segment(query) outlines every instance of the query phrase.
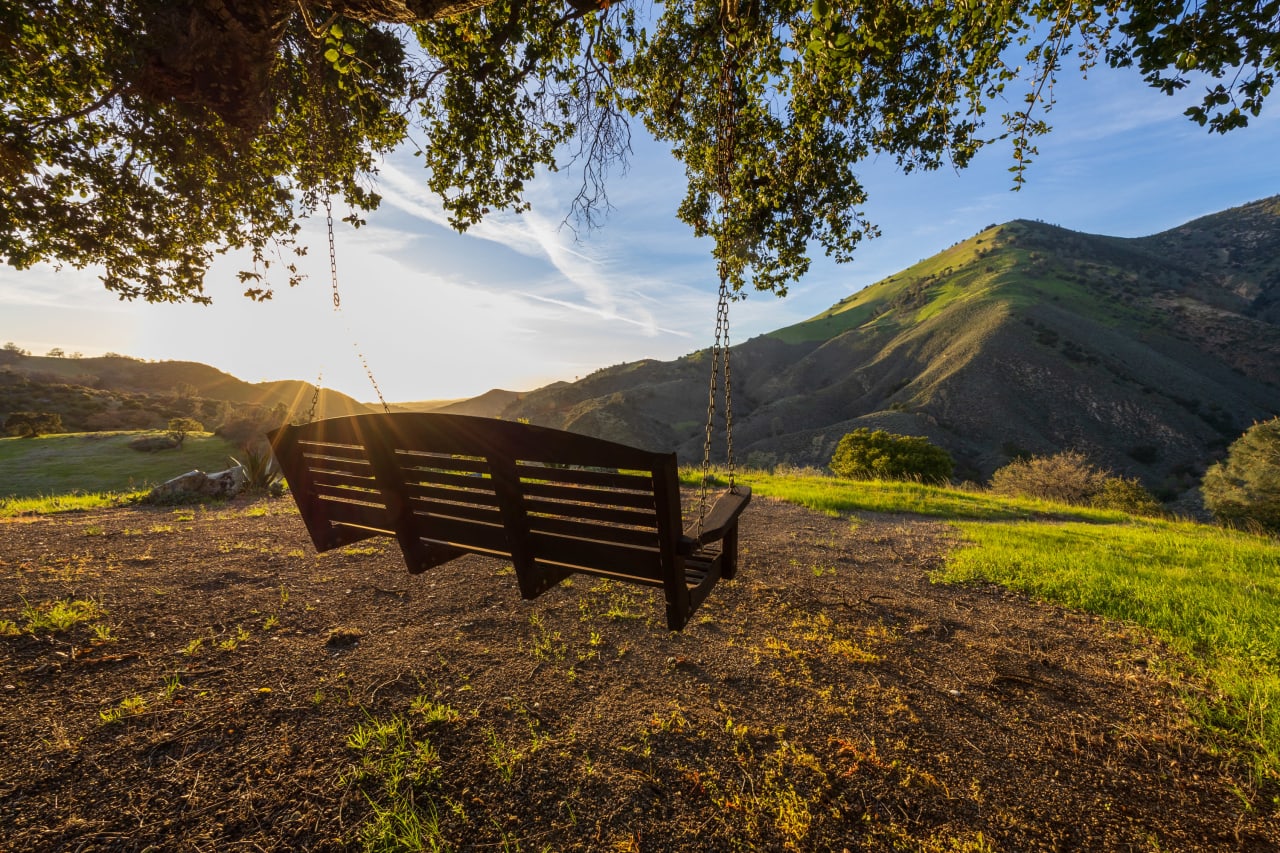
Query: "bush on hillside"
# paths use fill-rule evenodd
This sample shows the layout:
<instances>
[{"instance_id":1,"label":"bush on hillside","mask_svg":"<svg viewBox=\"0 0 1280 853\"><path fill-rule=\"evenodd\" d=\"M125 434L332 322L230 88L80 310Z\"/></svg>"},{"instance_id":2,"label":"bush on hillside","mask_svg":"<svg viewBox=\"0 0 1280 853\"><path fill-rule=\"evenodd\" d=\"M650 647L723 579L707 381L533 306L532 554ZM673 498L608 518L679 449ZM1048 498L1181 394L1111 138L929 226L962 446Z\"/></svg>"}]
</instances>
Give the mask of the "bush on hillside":
<instances>
[{"instance_id":1,"label":"bush on hillside","mask_svg":"<svg viewBox=\"0 0 1280 853\"><path fill-rule=\"evenodd\" d=\"M948 481L954 469L953 459L945 450L931 444L925 437L894 434L884 431L861 428L844 436L838 444L830 463L830 468L836 476L853 479L914 479L935 483Z\"/></svg>"},{"instance_id":2,"label":"bush on hillside","mask_svg":"<svg viewBox=\"0 0 1280 853\"><path fill-rule=\"evenodd\" d=\"M120 431L154 429L161 427L164 422L153 412L131 409L118 409L114 410L95 412L84 419L85 426L88 431Z\"/></svg>"},{"instance_id":3,"label":"bush on hillside","mask_svg":"<svg viewBox=\"0 0 1280 853\"><path fill-rule=\"evenodd\" d=\"M1092 496L1089 501L1093 506L1103 509L1112 509L1139 516L1159 516L1165 514L1165 509L1159 500L1135 478L1112 476L1104 480L1098 493Z\"/></svg>"},{"instance_id":4,"label":"bush on hillside","mask_svg":"<svg viewBox=\"0 0 1280 853\"><path fill-rule=\"evenodd\" d=\"M129 441L128 447L138 452L153 452L176 449L181 445L177 440L168 435L149 435L137 437Z\"/></svg>"},{"instance_id":5,"label":"bush on hillside","mask_svg":"<svg viewBox=\"0 0 1280 853\"><path fill-rule=\"evenodd\" d=\"M1091 463L1085 455L1076 451L1064 451L1048 456L1035 456L1016 460L993 473L990 486L992 491L1002 494L1048 500L1063 503L1089 505L1103 509L1118 510L1132 515L1153 516L1164 515L1165 509L1158 499L1135 478L1122 477Z\"/></svg>"},{"instance_id":6,"label":"bush on hillside","mask_svg":"<svg viewBox=\"0 0 1280 853\"><path fill-rule=\"evenodd\" d=\"M1111 473L1092 464L1085 455L1077 451L1062 451L1050 456L1035 456L1016 460L994 472L990 486L992 491L1002 494L1035 498L1073 504L1086 504L1102 491Z\"/></svg>"},{"instance_id":7,"label":"bush on hillside","mask_svg":"<svg viewBox=\"0 0 1280 853\"><path fill-rule=\"evenodd\" d=\"M47 412L28 412L12 412L5 420L3 429L7 434L25 437L34 437L44 434L65 432L60 414Z\"/></svg>"},{"instance_id":8,"label":"bush on hillside","mask_svg":"<svg viewBox=\"0 0 1280 853\"><path fill-rule=\"evenodd\" d=\"M1226 459L1210 467L1204 476L1201 488L1206 508L1221 522L1233 524L1255 524L1270 532L1280 533L1280 417L1256 424L1229 446Z\"/></svg>"},{"instance_id":9,"label":"bush on hillside","mask_svg":"<svg viewBox=\"0 0 1280 853\"><path fill-rule=\"evenodd\" d=\"M280 406L269 410L261 406L240 411L232 415L216 429L215 434L225 439L240 448L260 446L266 444L266 433L284 424L287 419L287 410L282 410Z\"/></svg>"}]
</instances>

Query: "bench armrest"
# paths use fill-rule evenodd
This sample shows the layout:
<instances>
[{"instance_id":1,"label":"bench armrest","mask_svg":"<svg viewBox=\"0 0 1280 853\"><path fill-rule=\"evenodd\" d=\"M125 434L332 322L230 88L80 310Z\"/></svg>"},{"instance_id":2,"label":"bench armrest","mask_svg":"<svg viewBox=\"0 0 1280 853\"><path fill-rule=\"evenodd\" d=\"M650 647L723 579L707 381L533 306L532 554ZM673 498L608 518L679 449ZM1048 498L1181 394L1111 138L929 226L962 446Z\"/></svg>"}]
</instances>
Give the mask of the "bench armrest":
<instances>
[{"instance_id":1,"label":"bench armrest","mask_svg":"<svg viewBox=\"0 0 1280 853\"><path fill-rule=\"evenodd\" d=\"M682 554L690 554L694 550L707 544L721 540L737 525L738 518L751 500L751 490L749 486L736 486L735 490L727 491L720 495L703 520L701 537L698 532L698 525L696 521L687 528L681 538L680 549Z\"/></svg>"}]
</instances>

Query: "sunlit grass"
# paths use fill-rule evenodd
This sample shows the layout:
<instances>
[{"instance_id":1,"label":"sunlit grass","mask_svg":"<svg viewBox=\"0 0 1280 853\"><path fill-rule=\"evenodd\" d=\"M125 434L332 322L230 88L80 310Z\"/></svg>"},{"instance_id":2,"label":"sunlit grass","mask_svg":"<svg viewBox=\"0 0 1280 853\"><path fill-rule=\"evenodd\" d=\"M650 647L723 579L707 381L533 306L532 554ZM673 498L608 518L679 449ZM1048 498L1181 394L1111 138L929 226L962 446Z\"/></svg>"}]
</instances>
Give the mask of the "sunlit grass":
<instances>
[{"instance_id":1,"label":"sunlit grass","mask_svg":"<svg viewBox=\"0 0 1280 853\"><path fill-rule=\"evenodd\" d=\"M1114 525L957 522L970 546L953 551L937 579L948 582L989 581L1067 606L1144 626L1191 663L1192 674L1203 678L1211 690L1208 698L1191 697L1203 726L1255 751L1259 773L1280 778L1280 544L1275 540L1188 522L1137 520Z\"/></svg>"},{"instance_id":2,"label":"sunlit grass","mask_svg":"<svg viewBox=\"0 0 1280 853\"><path fill-rule=\"evenodd\" d=\"M100 492L84 494L80 493L19 498L0 498L0 518L86 510L120 506L131 502L146 494L145 490L134 492Z\"/></svg>"},{"instance_id":3,"label":"sunlit grass","mask_svg":"<svg viewBox=\"0 0 1280 853\"><path fill-rule=\"evenodd\" d=\"M752 487L753 495L776 498L831 515L853 512L908 513L944 518L997 519L1028 519L1039 518L1114 523L1126 522L1130 517L1122 512L1061 504L1042 500L1004 496L981 491L942 487L902 481L855 481L809 473L771 473L753 470L739 472L737 480ZM697 486L702 473L693 467L680 470L683 484ZM713 481L717 490L728 484L723 472L717 471Z\"/></svg>"},{"instance_id":4,"label":"sunlit grass","mask_svg":"<svg viewBox=\"0 0 1280 853\"><path fill-rule=\"evenodd\" d=\"M227 467L229 455L235 452L233 445L208 433L190 434L180 449L146 453L129 449L129 442L140 435L157 435L163 432L102 432L46 435L34 438L0 437L0 498L33 498L38 496L129 492L162 482L194 469L217 471Z\"/></svg>"}]
</instances>

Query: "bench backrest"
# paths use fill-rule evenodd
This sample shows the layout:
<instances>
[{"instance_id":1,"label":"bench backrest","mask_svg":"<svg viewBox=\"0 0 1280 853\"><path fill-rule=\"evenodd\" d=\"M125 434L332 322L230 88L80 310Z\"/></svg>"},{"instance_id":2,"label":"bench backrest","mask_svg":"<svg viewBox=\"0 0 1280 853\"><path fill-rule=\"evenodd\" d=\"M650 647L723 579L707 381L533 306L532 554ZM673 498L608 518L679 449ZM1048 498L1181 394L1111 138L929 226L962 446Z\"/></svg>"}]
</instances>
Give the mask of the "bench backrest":
<instances>
[{"instance_id":1,"label":"bench backrest","mask_svg":"<svg viewBox=\"0 0 1280 853\"><path fill-rule=\"evenodd\" d=\"M521 576L522 590L529 572L586 571L656 585L685 584L675 546L681 532L676 455L646 451L601 439L519 423L459 415L398 413L344 417L282 428L271 434L272 445L318 550L326 550L381 533L397 537L413 569L415 557L423 568L464 551L511 558Z\"/></svg>"}]
</instances>

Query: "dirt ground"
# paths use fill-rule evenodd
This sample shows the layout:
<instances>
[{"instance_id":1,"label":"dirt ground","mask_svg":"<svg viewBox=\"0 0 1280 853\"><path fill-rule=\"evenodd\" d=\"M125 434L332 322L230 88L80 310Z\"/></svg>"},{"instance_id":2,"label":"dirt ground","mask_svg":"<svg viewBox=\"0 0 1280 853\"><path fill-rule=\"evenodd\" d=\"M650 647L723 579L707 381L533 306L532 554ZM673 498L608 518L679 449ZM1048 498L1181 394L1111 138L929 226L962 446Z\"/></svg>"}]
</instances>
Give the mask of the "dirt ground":
<instances>
[{"instance_id":1,"label":"dirt ground","mask_svg":"<svg viewBox=\"0 0 1280 853\"><path fill-rule=\"evenodd\" d=\"M390 539L316 556L288 499L206 507L135 508L0 521L0 618L15 623L0 641L0 850L320 851L358 849L393 803L408 804L428 829L421 844L461 850L1000 850L1280 850L1277 790L1257 790L1204 744L1162 671L1163 650L1126 628L991 588L960 588L930 583L929 574L958 543L946 524L880 515L838 519L758 498L744 515L742 568L736 580L720 584L683 634L668 634L658 593L580 576L534 602L520 601L510 566L472 556L411 578ZM24 631L25 611L68 600L94 601L103 613L65 631ZM360 743L357 726L402 720L404 738ZM392 767L394 755L410 755L409 769Z\"/></svg>"}]
</instances>

